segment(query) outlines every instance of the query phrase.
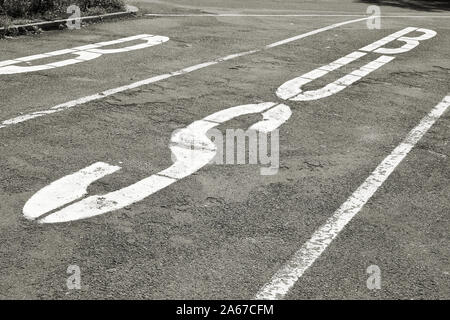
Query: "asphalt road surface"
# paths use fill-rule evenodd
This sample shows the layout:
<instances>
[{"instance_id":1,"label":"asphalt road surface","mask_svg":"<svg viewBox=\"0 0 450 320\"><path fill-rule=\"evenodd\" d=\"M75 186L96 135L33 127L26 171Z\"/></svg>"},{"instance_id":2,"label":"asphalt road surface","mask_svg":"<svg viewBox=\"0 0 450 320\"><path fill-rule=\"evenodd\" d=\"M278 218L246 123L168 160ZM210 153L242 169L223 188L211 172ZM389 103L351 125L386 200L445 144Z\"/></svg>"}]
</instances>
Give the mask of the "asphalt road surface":
<instances>
[{"instance_id":1,"label":"asphalt road surface","mask_svg":"<svg viewBox=\"0 0 450 320\"><path fill-rule=\"evenodd\" d=\"M294 299L450 299L449 237L450 203L450 112L450 11L437 7L381 6L380 28L373 28L366 12L371 1L176 0L164 1L129 1L140 9L138 17L89 25L77 30L52 31L0 41L0 299L242 299L263 298ZM170 146L172 133L212 114L233 107L267 102L287 106L263 124L279 124L279 167L273 175L261 175L262 164L207 164L191 172L183 167L174 174L156 174L173 165ZM156 35L169 38L151 46L107 54L87 48L76 50L90 53L90 59L79 56L77 63L38 70L25 68L76 58L72 52L20 62L19 58L131 37L138 35ZM239 116L237 109L230 111L234 120L212 122L222 133L227 129L246 129L263 119L260 111ZM410 27L405 34L377 47L400 50L361 50L372 43ZM329 72L319 69L356 51L362 56ZM334 93L315 91L359 69L363 74L334 84ZM141 38L108 46L109 50L146 43ZM79 272L81 289L67 287ZM319 70L321 78L298 78L314 70ZM375 69L360 68L382 57ZM93 197L94 204L82 201L82 197ZM304 86L288 81L297 77ZM86 168L101 163L88 174ZM13 60L7 69L1 62ZM143 180L132 189L125 188Z\"/></svg>"}]
</instances>

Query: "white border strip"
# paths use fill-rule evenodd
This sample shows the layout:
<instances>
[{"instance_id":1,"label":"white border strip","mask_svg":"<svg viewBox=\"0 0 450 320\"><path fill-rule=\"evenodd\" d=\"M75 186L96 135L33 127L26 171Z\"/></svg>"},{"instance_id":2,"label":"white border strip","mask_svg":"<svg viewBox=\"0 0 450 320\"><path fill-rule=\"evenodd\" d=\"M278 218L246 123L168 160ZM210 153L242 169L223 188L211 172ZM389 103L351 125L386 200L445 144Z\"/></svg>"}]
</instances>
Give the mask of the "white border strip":
<instances>
[{"instance_id":1,"label":"white border strip","mask_svg":"<svg viewBox=\"0 0 450 320\"><path fill-rule=\"evenodd\" d=\"M237 53L213 60L213 61L203 63L189 67L173 72L156 76L127 85L112 89L74 100L58 105L46 110L26 114L10 119L4 121L0 123L0 128L3 128L30 120L36 118L62 111L71 108L115 94L140 87L176 76L182 75L213 65L239 57L248 55L291 42L313 35L349 24L371 19L371 17L367 17L363 18L357 19L334 24L293 37L274 43L268 45L262 48L255 50Z\"/></svg>"},{"instance_id":2,"label":"white border strip","mask_svg":"<svg viewBox=\"0 0 450 320\"><path fill-rule=\"evenodd\" d=\"M275 273L270 282L263 286L257 294L255 299L267 299L274 300L283 298L305 272L325 250L351 220L363 207L417 143L450 106L450 95L448 95L436 106L421 121L407 136L399 146L395 148L391 154L387 157L381 163L365 181L332 216L328 219L326 223L316 230L312 236L293 256L290 260Z\"/></svg>"}]
</instances>

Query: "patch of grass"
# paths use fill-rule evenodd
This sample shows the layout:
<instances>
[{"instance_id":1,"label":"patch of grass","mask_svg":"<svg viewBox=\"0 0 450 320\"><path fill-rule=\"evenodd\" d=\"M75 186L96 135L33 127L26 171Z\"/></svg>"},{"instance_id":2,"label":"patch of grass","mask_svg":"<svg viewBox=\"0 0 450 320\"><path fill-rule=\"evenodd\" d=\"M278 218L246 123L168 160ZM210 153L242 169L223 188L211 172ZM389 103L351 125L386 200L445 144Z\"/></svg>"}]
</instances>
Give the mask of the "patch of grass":
<instances>
[{"instance_id":1,"label":"patch of grass","mask_svg":"<svg viewBox=\"0 0 450 320\"><path fill-rule=\"evenodd\" d=\"M8 28L11 24L11 20L8 16L4 15L0 15L0 28Z\"/></svg>"},{"instance_id":2,"label":"patch of grass","mask_svg":"<svg viewBox=\"0 0 450 320\"><path fill-rule=\"evenodd\" d=\"M57 18L66 18L71 15L67 13L67 8L72 5L76 5L81 8L82 15L88 15L94 13L105 13L116 12L125 10L125 5L123 0L0 0L0 16L12 18L14 19L21 18L42 19L49 20Z\"/></svg>"},{"instance_id":3,"label":"patch of grass","mask_svg":"<svg viewBox=\"0 0 450 320\"><path fill-rule=\"evenodd\" d=\"M21 34L38 33L43 31L38 27L29 27L25 28L19 26L35 22L65 19L73 16L73 11L69 13L67 11L69 7L75 5L79 7L81 12L81 16L90 16L116 12L126 11L124 0L0 0L0 40L6 36L16 36ZM65 28L61 24L60 28Z\"/></svg>"}]
</instances>

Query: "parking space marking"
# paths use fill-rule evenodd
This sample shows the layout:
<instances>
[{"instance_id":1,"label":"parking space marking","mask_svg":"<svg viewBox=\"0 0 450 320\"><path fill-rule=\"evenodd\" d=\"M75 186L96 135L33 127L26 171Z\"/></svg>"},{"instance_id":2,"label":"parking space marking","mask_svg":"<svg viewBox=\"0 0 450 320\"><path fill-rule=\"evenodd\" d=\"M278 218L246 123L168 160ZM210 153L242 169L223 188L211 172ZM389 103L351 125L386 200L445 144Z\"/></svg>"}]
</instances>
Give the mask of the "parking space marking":
<instances>
[{"instance_id":1,"label":"parking space marking","mask_svg":"<svg viewBox=\"0 0 450 320\"><path fill-rule=\"evenodd\" d=\"M308 101L321 99L330 96L339 92L386 64L395 59L395 57L386 56L382 56L354 71L327 85L320 89L307 91L302 93L301 87L315 79L307 78L308 74L289 81L282 85L277 91L277 95L281 98L296 101ZM321 77L329 72L320 68L316 71L323 71L323 75L317 74Z\"/></svg>"},{"instance_id":2,"label":"parking space marking","mask_svg":"<svg viewBox=\"0 0 450 320\"><path fill-rule=\"evenodd\" d=\"M169 40L168 37L143 34L110 41L93 44L67 49L40 54L14 59L12 60L0 61L0 75L6 75L41 71L70 65L95 59L105 54L110 54L127 52L146 48L160 44ZM73 54L78 56L74 58L47 64L31 66L16 66L20 63L55 57L67 54ZM97 49L99 48L123 43L137 40L142 40L147 42L123 48L111 49Z\"/></svg>"},{"instance_id":3,"label":"parking space marking","mask_svg":"<svg viewBox=\"0 0 450 320\"><path fill-rule=\"evenodd\" d=\"M45 187L32 196L24 206L23 213L28 219L35 219L40 217L40 223L51 223L72 221L95 216L119 209L140 201L175 182L188 176L199 170L206 165L215 157L217 149L214 143L207 137L206 133L220 124L242 115L262 112L263 120L251 126L251 129L266 133L270 132L288 120L292 113L290 107L283 105L274 106L275 102L243 105L222 110L195 122L172 135L170 148L175 159L173 165L162 171L125 188L105 195L93 196L73 204L43 218L42 216L85 195L88 184L110 173L106 169L114 171L121 169L101 162L98 169L95 164L76 173L65 177ZM297 95L302 85L325 75L332 70L337 69L364 56L367 53L356 51L327 65L285 83L277 91L277 95L284 100L315 100L332 95L344 89L368 74L395 58L388 56L382 56L319 90L312 91ZM390 36L363 48L374 50L411 32L419 29L410 27L395 33ZM420 29L423 35L408 40L426 40L437 35L433 30ZM203 64L187 68L193 70L212 64L208 62ZM96 174L89 173L95 169Z\"/></svg>"},{"instance_id":4,"label":"parking space marking","mask_svg":"<svg viewBox=\"0 0 450 320\"><path fill-rule=\"evenodd\" d=\"M357 60L364 56L369 52L384 54L399 54L407 52L413 49L419 45L421 41L432 39L437 34L434 30L411 27L407 27L386 37L349 54L327 65L318 68L301 76L288 81L279 87L276 93L278 97L285 100L298 101L307 101L316 100L330 96L343 90L350 85L356 82L395 59L394 57L384 55L370 62L358 69L325 86L320 89L303 92L301 88L305 85L326 75L330 72L336 70ZM406 43L402 47L396 48L390 48L382 47L393 41L400 41ZM422 35L415 37L405 37L405 35L412 32L421 32Z\"/></svg>"},{"instance_id":5,"label":"parking space marking","mask_svg":"<svg viewBox=\"0 0 450 320\"><path fill-rule=\"evenodd\" d=\"M51 199L51 201L29 201L24 207L23 211L25 218L32 220L46 213L56 209L63 205L74 201L85 195L90 184L101 178L120 170L120 167L107 164L102 162L98 162L90 166L71 175L65 177L52 183L38 192L32 197L42 199ZM49 195L53 196L50 198Z\"/></svg>"},{"instance_id":6,"label":"parking space marking","mask_svg":"<svg viewBox=\"0 0 450 320\"><path fill-rule=\"evenodd\" d=\"M450 95L448 95L424 117L418 125L413 129L409 133L400 145L395 148L389 156L385 158L377 168L372 173L347 200L320 228L316 230L312 236L299 250L295 252L291 259L275 273L270 282L263 286L254 298L263 300L268 299L274 300L284 298L289 291L299 279L325 250L352 219L363 207L388 178L395 169L440 117L446 112L450 105Z\"/></svg>"},{"instance_id":7,"label":"parking space marking","mask_svg":"<svg viewBox=\"0 0 450 320\"><path fill-rule=\"evenodd\" d=\"M365 51L383 54L394 54L405 53L418 46L421 41L427 40L433 38L437 34L434 30L419 28L408 27L400 31L378 41L370 45L360 49L361 51ZM405 42L404 46L397 48L380 48L383 46L395 40ZM404 35L414 31L424 33L420 36L416 37L405 37Z\"/></svg>"},{"instance_id":8,"label":"parking space marking","mask_svg":"<svg viewBox=\"0 0 450 320\"><path fill-rule=\"evenodd\" d=\"M291 42L346 25L367 20L374 17L365 17L357 19L350 20L334 24L321 28L265 46L259 49L233 54L204 63L196 65L173 72L156 76L127 85L108 90L61 104L60 104L49 109L30 113L2 121L0 125L0 129L33 119L63 111L89 102L101 99L114 94L137 88L173 77L188 73L213 65L240 57L245 56L259 52Z\"/></svg>"}]
</instances>

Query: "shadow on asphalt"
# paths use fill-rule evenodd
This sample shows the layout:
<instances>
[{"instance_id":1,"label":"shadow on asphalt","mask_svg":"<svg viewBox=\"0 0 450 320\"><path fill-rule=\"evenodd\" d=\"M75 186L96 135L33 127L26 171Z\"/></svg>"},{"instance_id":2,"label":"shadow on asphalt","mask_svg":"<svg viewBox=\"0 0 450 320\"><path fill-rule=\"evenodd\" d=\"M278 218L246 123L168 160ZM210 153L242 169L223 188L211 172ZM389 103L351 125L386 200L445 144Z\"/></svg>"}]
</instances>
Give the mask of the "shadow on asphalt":
<instances>
[{"instance_id":1,"label":"shadow on asphalt","mask_svg":"<svg viewBox=\"0 0 450 320\"><path fill-rule=\"evenodd\" d=\"M450 10L450 0L356 0L359 2L383 6L393 6L403 8L407 8L416 10L429 11L446 11Z\"/></svg>"}]
</instances>

